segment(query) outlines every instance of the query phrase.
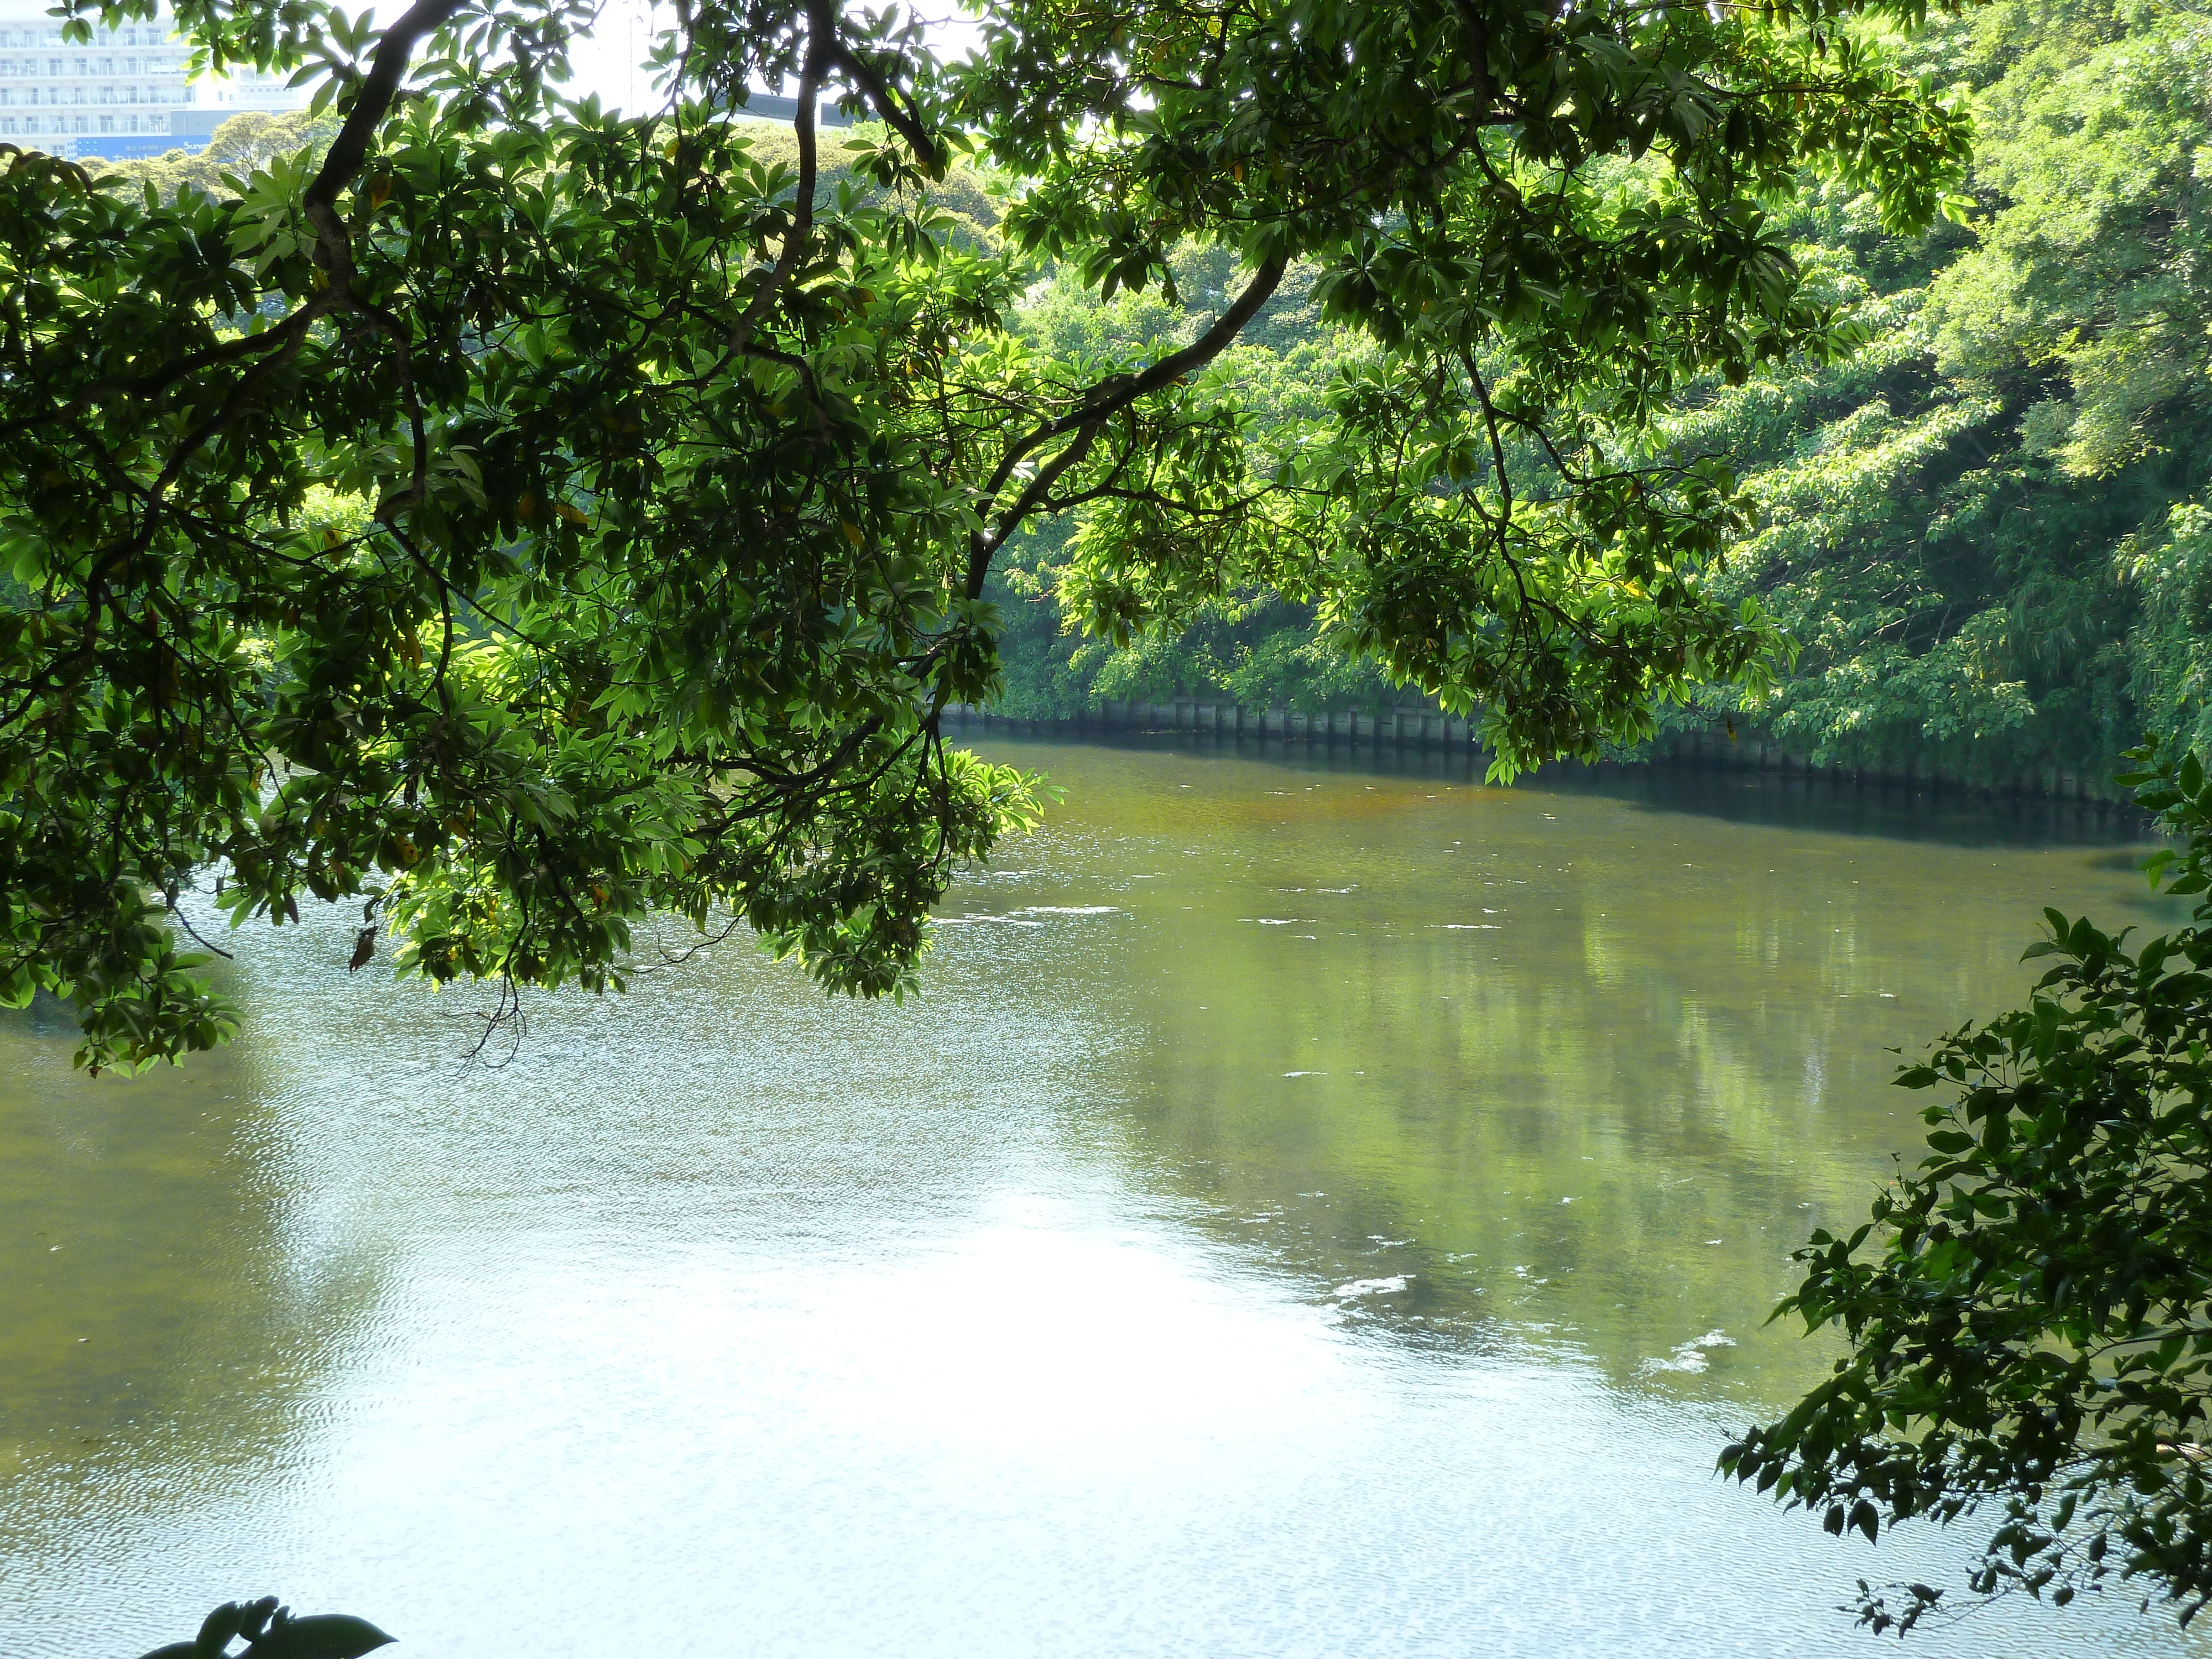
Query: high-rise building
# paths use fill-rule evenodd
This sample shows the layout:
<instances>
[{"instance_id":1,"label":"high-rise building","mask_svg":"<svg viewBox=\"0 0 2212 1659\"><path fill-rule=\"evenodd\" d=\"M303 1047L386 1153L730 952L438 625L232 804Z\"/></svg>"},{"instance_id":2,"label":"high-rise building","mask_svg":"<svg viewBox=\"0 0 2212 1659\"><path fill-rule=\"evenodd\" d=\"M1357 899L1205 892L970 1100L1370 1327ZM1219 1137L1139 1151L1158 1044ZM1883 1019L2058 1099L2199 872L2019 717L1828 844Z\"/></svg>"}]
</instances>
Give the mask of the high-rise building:
<instances>
[{"instance_id":1,"label":"high-rise building","mask_svg":"<svg viewBox=\"0 0 2212 1659\"><path fill-rule=\"evenodd\" d=\"M165 5L154 19L110 28L96 27L90 44L64 43L60 21L46 14L42 0L0 0L0 142L70 158L95 156L114 161L161 155L172 148L202 149L216 118L246 109L274 111L297 107L301 100L284 88L281 79L249 74L232 82L188 83L184 76L190 48L173 36L174 19Z\"/></svg>"}]
</instances>

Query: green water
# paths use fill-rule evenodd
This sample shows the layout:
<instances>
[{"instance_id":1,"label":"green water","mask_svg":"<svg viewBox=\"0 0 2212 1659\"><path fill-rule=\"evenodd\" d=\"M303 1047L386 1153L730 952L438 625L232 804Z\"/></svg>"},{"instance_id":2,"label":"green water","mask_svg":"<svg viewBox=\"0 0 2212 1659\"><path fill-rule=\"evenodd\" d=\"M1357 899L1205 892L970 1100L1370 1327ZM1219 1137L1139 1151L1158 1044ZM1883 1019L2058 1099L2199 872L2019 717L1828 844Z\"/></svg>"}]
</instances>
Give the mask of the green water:
<instances>
[{"instance_id":1,"label":"green water","mask_svg":"<svg viewBox=\"0 0 2212 1659\"><path fill-rule=\"evenodd\" d=\"M1158 1176L1236 1218L1262 1212L1267 1248L1310 1254L1312 1272L1409 1279L1397 1300L1358 1304L1395 1322L1498 1323L1651 1384L1695 1374L1697 1393L1772 1400L1826 1367L1828 1355L1802 1342L1749 1340L1791 1279L1784 1258L1814 1225L1855 1225L1893 1154L1913 1146L1914 1098L1889 1085L1899 1048L2017 998L2032 979L2017 961L2045 902L2151 923L2172 917L2132 872L2139 854L2099 843L2002 845L2003 820L1864 810L1848 798L1795 795L1768 781L1690 776L1662 782L1689 798L1667 811L1640 797L1483 788L1463 771L1410 779L1310 769L1285 775L1198 752L1156 751L1129 769L1001 744L1072 787L1061 834L1104 831L1098 885L1127 912L1109 981L1144 1037L1145 1059L1124 1085ZM1676 1356L1678 1345L1723 1327L1738 1342ZM1024 874L1008 871L981 890L1024 893ZM1769 821L1728 822L1731 807Z\"/></svg>"},{"instance_id":2,"label":"green water","mask_svg":"<svg viewBox=\"0 0 2212 1659\"><path fill-rule=\"evenodd\" d=\"M1053 823L953 895L924 998L903 1009L822 1002L790 972L735 949L646 980L628 1000L543 999L512 1066L461 1066L472 1000L348 976L346 918L244 938L231 981L252 1023L234 1050L126 1084L72 1076L66 1024L43 1012L0 1022L0 1654L122 1656L184 1633L208 1604L265 1589L377 1618L415 1655L1837 1654L1867 1644L1833 1609L1855 1580L1943 1571L1942 1540L1842 1545L1709 1474L1727 1430L1788 1400L1832 1352L1761 1323L1808 1230L1850 1221L1916 1127L1886 1052L2016 999L2039 905L2158 921L2124 848L1723 781L1484 788L1447 763L1390 775L1291 756L996 743L1067 789ZM2162 1623L1996 1609L1917 1646L1931 1654L2179 1651Z\"/></svg>"}]
</instances>

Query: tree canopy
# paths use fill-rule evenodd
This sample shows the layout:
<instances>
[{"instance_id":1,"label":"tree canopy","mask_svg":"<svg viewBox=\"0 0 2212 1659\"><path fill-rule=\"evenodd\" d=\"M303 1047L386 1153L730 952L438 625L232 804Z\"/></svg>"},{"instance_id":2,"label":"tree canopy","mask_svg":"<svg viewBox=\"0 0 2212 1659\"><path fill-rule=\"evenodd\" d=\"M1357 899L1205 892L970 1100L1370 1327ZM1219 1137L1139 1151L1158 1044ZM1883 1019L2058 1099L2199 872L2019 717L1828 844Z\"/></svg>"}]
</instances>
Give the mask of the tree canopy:
<instances>
[{"instance_id":1,"label":"tree canopy","mask_svg":"<svg viewBox=\"0 0 2212 1659\"><path fill-rule=\"evenodd\" d=\"M1632 441L1686 386L1847 352L1863 335L1796 261L1769 209L1820 169L1911 230L1950 204L1969 152L1966 112L1894 63L1874 26L1916 21L1919 0L1822 0L1751 8L1166 0L1019 0L990 8L972 60L936 63L913 20L818 1L685 6L653 50L665 101L640 117L559 97L581 0L417 0L379 31L314 1L183 0L175 12L202 64L319 71L329 146L176 190L9 150L0 191L0 1000L74 997L91 1066L138 1065L221 1041L235 1014L194 977L178 899L205 872L230 918L295 919L303 899L362 902L357 965L388 935L402 973L618 988L641 918L673 912L713 936L744 924L836 990L902 991L952 869L1038 811L1037 781L946 746L940 711L994 693L1000 623L985 586L1008 542L1042 519L1067 525L1066 600L1088 627L1121 638L1252 586L1319 607L1344 643L1456 708L1480 710L1503 770L1635 737L1699 684L1761 681L1783 648L1771 620L1706 579L1747 505L1720 461L1637 452ZM1318 314L1371 341L1295 440L1256 427L1219 361L1297 270ZM1007 319L1044 261L1114 296L1175 285L1189 248L1228 278L1174 349L1057 356ZM966 234L942 204L963 155L1003 200L994 241ZM754 86L796 93L788 160L741 112ZM815 114L825 96L866 117L833 180ZM152 15L151 0L70 4L68 31Z\"/></svg>"},{"instance_id":2,"label":"tree canopy","mask_svg":"<svg viewBox=\"0 0 2212 1659\"><path fill-rule=\"evenodd\" d=\"M2203 374L2206 184L2196 159L2212 141L2212 33L2201 7L2120 0L1992 0L1889 41L1899 59L1962 96L1976 119L1975 157L1962 191L1972 208L1923 232L1885 228L1875 201L1841 180L1808 174L1775 219L1805 280L1868 336L1849 357L1771 362L1733 387L1716 373L1686 382L1645 439L1674 454L1724 456L1739 476L1751 521L1729 547L1715 591L1757 599L1800 649L1764 694L1716 684L1661 718L1668 726L1747 720L1817 763L2000 780L2045 767L2106 777L2146 730L2203 745L2212 693L2203 587L2212 469L2212 378ZM1413 695L1338 649L1316 608L1255 589L1218 603L1180 629L1115 645L1084 635L1058 599L1066 540L1048 525L1013 549L998 597L1007 610L1008 712L1066 715L1107 698L1195 693L1314 708L1373 706ZM1238 347L1237 369L1256 420L1308 422L1331 381L1372 339L1319 317L1307 273L1294 273ZM1103 303L1066 270L1024 302L1017 324L1055 341L1187 337L1202 296L1171 307L1154 293Z\"/></svg>"}]
</instances>

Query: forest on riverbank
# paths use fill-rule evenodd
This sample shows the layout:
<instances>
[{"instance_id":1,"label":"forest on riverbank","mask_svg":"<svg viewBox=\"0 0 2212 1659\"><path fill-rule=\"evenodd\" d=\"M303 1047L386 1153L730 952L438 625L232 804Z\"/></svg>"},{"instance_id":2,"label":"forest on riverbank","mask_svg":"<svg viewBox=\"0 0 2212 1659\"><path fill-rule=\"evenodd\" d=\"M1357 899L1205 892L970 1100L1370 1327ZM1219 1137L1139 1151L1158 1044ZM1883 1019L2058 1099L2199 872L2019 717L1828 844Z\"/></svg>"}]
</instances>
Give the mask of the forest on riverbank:
<instances>
[{"instance_id":1,"label":"forest on riverbank","mask_svg":"<svg viewBox=\"0 0 2212 1659\"><path fill-rule=\"evenodd\" d=\"M1835 363L1794 362L1732 386L1710 377L1681 398L1658 440L1679 453L1725 456L1753 514L1719 580L1765 605L1798 642L1795 671L1761 701L1711 687L1670 723L1747 722L1819 762L1993 779L2047 766L2103 776L2145 732L2205 742L2212 653L2212 289L2204 266L2212 167L2212 19L2198 9L2141 0L2006 0L1893 43L1923 74L1969 101L1979 133L1967 202L1923 236L1885 234L1870 199L1810 177L1786 211L1796 253L1863 340L1856 354ZM1007 623L1004 714L1066 717L1112 699L1211 695L1310 711L1382 708L1413 696L1342 649L1316 607L1257 592L1207 605L1190 627L1116 643L1074 630L1060 600L1073 526L1062 520L1030 534L992 579ZM1055 270L1027 295L1019 326L1056 356L1116 360L1189 336L1218 308L1237 276L1218 251L1188 257L1171 297L1154 289L1102 299L1073 270ZM1376 349L1361 333L1323 324L1309 273L1285 283L1229 364L1255 428L1287 447Z\"/></svg>"},{"instance_id":2,"label":"forest on riverbank","mask_svg":"<svg viewBox=\"0 0 2212 1659\"><path fill-rule=\"evenodd\" d=\"M70 1001L91 1074L194 1057L242 1029L204 923L304 925L311 970L488 987L470 1058L520 1054L526 994L625 991L636 976L745 931L830 994L903 999L957 881L1046 816L1043 777L945 740L947 711L1213 689L1246 702L1384 702L1408 685L1478 725L1495 777L1649 744L1674 720L1753 726L1820 760L1977 773L2099 767L2142 726L2203 746L2203 239L2207 19L2178 6L1998 0L1927 33L1923 0L1823 0L1808 9L1295 0L1279 7L992 0L975 55L940 64L917 21L820 0L679 11L652 46L668 101L635 118L554 95L585 0L422 0L381 30L328 8L212 0L185 15L201 63L319 76L336 128L274 123L117 176L30 151L0 169L0 1006ZM2031 1005L1954 1035L1900 1081L1933 1090L1927 1158L1845 1237L1812 1231L1791 1309L1848 1340L1848 1362L1794 1409L1721 1449L1721 1468L1844 1534L2004 1507L1966 1588L2051 1598L2140 1580L2191 1617L2212 1602L2212 1505L2200 1437L2212 1407L2212 779L2196 750L2148 743L2124 782L2172 842L2145 866L2190 923L2138 944L2052 907ZM1519 879L1465 881L1451 972L1482 1024ZM1657 949L1773 966L1795 955L1771 929L1682 924ZM1685 896L1762 862L1680 860L1628 843L1606 854ZM1621 985L1598 933L1564 920L1565 972ZM1863 1589L1866 1623L1911 1626L1941 1589ZM260 1634L266 1601L220 1608L195 1647ZM751 88L790 85L789 129L737 117ZM880 123L823 154L822 100ZM1531 1098L1557 1066L1489 1075ZM1752 1086L1803 1099L1790 1066Z\"/></svg>"},{"instance_id":3,"label":"forest on riverbank","mask_svg":"<svg viewBox=\"0 0 2212 1659\"><path fill-rule=\"evenodd\" d=\"M2048 769L2103 778L2146 732L2202 744L2212 738L2212 294L2205 269L2212 183L2212 15L2149 0L2003 0L1884 44L1973 111L1978 154L1967 190L1932 230L1908 237L1884 232L1873 198L1808 172L1783 214L1795 256L1834 306L1849 356L1762 368L1735 386L1708 375L1626 462L1720 457L1739 481L1747 523L1715 580L1732 597L1756 598L1796 642L1794 670L1765 693L1714 684L1662 725L1758 730L1814 763L1995 781ZM1067 718L1116 701L1198 696L1314 713L1430 705L1348 646L1326 608L1261 588L1207 601L1174 626L1100 638L1066 601L1082 514L1047 519L1011 543L988 583L1004 624L1002 714ZM1242 282L1231 252L1217 245L1177 256L1171 285L1111 292L1072 264L1043 264L1013 325L1042 356L1072 367L1138 363L1196 337ZM1292 459L1336 401L1353 393L1380 349L1363 329L1324 321L1312 265L1295 269L1212 374L1232 386L1255 447ZM241 117L204 154L123 167L173 194L326 136L327 121ZM996 244L999 206L987 175L961 167L932 191L958 240ZM770 166L797 155L788 129L762 124L752 153ZM1547 487L1533 453L1522 476L1532 495Z\"/></svg>"}]
</instances>

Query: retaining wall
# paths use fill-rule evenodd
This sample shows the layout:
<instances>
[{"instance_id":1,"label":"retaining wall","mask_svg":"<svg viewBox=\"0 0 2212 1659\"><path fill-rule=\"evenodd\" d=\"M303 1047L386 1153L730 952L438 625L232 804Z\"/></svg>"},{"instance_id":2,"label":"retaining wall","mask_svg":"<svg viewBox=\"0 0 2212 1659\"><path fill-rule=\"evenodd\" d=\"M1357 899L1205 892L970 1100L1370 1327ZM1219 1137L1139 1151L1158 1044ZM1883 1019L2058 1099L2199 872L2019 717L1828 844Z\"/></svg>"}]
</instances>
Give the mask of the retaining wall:
<instances>
[{"instance_id":1,"label":"retaining wall","mask_svg":"<svg viewBox=\"0 0 2212 1659\"><path fill-rule=\"evenodd\" d=\"M948 724L957 729L1062 737L1113 732L1188 732L1217 738L1411 751L1455 751L1480 759L1487 756L1475 725L1465 720L1418 708L1311 715L1285 708L1248 709L1230 702L1180 697L1166 703L1108 700L1094 709L1071 718L1030 719L1005 716L957 705L947 708ZM2054 769L2021 773L2000 781L1977 783L1911 766L1899 773L1816 765L1760 732L1710 728L1664 734L1644 750L1643 759L1717 769L1768 771L1850 786L1965 799L2043 799L2103 811L2136 811L2132 803L2086 775Z\"/></svg>"}]
</instances>

